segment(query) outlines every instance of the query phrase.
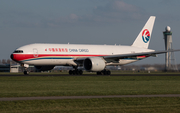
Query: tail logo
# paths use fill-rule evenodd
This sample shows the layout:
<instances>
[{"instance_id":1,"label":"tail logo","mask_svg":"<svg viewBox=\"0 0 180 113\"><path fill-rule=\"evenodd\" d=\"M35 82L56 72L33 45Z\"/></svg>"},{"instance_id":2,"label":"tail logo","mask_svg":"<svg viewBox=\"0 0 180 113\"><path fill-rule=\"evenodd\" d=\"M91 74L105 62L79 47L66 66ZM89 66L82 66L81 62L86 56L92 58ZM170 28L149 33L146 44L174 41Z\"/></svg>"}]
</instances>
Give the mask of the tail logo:
<instances>
[{"instance_id":1,"label":"tail logo","mask_svg":"<svg viewBox=\"0 0 180 113\"><path fill-rule=\"evenodd\" d=\"M147 43L150 39L150 33L148 29L145 29L142 33L142 38L145 43Z\"/></svg>"}]
</instances>

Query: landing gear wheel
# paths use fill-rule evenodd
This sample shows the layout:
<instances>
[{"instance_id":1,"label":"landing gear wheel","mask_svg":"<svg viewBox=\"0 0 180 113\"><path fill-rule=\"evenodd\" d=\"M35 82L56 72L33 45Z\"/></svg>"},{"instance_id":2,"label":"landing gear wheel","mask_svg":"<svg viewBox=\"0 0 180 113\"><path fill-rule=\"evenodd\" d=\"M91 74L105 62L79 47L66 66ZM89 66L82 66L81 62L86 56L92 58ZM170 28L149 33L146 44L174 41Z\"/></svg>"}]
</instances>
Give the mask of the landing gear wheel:
<instances>
[{"instance_id":1,"label":"landing gear wheel","mask_svg":"<svg viewBox=\"0 0 180 113\"><path fill-rule=\"evenodd\" d=\"M79 75L79 71L77 70L75 70L75 74L78 75Z\"/></svg>"},{"instance_id":2,"label":"landing gear wheel","mask_svg":"<svg viewBox=\"0 0 180 113\"><path fill-rule=\"evenodd\" d=\"M102 72L97 72L97 75L102 75Z\"/></svg>"},{"instance_id":3,"label":"landing gear wheel","mask_svg":"<svg viewBox=\"0 0 180 113\"><path fill-rule=\"evenodd\" d=\"M83 71L81 70L69 70L69 75L82 75L83 73Z\"/></svg>"},{"instance_id":4,"label":"landing gear wheel","mask_svg":"<svg viewBox=\"0 0 180 113\"><path fill-rule=\"evenodd\" d=\"M111 71L108 70L107 73L107 75L111 75Z\"/></svg>"},{"instance_id":5,"label":"landing gear wheel","mask_svg":"<svg viewBox=\"0 0 180 113\"><path fill-rule=\"evenodd\" d=\"M72 72L74 76L76 73L76 71L74 70Z\"/></svg>"},{"instance_id":6,"label":"landing gear wheel","mask_svg":"<svg viewBox=\"0 0 180 113\"><path fill-rule=\"evenodd\" d=\"M82 75L83 73L83 71L82 70L78 70L79 75Z\"/></svg>"},{"instance_id":7,"label":"landing gear wheel","mask_svg":"<svg viewBox=\"0 0 180 113\"><path fill-rule=\"evenodd\" d=\"M23 68L24 73L23 71L24 75L29 75L29 73L28 69L29 65L27 64L21 64L21 65Z\"/></svg>"},{"instance_id":8,"label":"landing gear wheel","mask_svg":"<svg viewBox=\"0 0 180 113\"><path fill-rule=\"evenodd\" d=\"M69 75L72 75L73 74L72 70L69 70Z\"/></svg>"},{"instance_id":9,"label":"landing gear wheel","mask_svg":"<svg viewBox=\"0 0 180 113\"><path fill-rule=\"evenodd\" d=\"M28 75L30 73L28 71L24 71L24 75Z\"/></svg>"},{"instance_id":10,"label":"landing gear wheel","mask_svg":"<svg viewBox=\"0 0 180 113\"><path fill-rule=\"evenodd\" d=\"M110 75L111 73L112 72L108 70L104 70L96 73L98 74L96 75Z\"/></svg>"},{"instance_id":11,"label":"landing gear wheel","mask_svg":"<svg viewBox=\"0 0 180 113\"><path fill-rule=\"evenodd\" d=\"M101 73L103 73L103 75L107 75L107 71L105 70Z\"/></svg>"}]
</instances>

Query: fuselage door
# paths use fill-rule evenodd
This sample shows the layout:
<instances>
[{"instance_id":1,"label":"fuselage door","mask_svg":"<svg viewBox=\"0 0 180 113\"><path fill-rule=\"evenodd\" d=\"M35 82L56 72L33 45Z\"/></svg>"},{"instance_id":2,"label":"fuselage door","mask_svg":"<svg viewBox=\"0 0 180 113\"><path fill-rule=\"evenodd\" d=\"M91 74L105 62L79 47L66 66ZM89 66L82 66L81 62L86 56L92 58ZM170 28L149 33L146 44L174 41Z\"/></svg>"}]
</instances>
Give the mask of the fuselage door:
<instances>
[{"instance_id":1,"label":"fuselage door","mask_svg":"<svg viewBox=\"0 0 180 113\"><path fill-rule=\"evenodd\" d=\"M33 51L34 55L33 53L34 57L38 57L38 52L37 48L34 48Z\"/></svg>"}]
</instances>

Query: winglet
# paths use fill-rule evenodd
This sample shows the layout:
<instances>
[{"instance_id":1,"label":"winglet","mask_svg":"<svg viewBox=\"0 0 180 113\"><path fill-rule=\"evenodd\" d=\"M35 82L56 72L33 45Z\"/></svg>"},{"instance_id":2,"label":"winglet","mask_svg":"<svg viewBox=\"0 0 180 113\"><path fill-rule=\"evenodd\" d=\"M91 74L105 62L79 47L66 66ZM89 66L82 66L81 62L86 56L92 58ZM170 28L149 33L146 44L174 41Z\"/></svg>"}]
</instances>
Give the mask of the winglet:
<instances>
[{"instance_id":1,"label":"winglet","mask_svg":"<svg viewBox=\"0 0 180 113\"><path fill-rule=\"evenodd\" d=\"M151 37L152 31L154 25L155 19L157 17L153 16L150 16L150 17L141 31L132 45L133 46L143 48L148 48Z\"/></svg>"}]
</instances>

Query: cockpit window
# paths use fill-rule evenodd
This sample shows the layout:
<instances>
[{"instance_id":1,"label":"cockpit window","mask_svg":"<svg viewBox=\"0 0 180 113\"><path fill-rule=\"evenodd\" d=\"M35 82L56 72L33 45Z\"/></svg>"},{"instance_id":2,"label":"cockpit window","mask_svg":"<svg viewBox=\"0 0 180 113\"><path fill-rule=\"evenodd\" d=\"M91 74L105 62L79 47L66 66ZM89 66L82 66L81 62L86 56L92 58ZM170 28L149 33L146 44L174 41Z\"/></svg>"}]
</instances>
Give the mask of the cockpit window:
<instances>
[{"instance_id":1,"label":"cockpit window","mask_svg":"<svg viewBox=\"0 0 180 113\"><path fill-rule=\"evenodd\" d=\"M23 53L23 51L21 50L16 50L12 53Z\"/></svg>"}]
</instances>

